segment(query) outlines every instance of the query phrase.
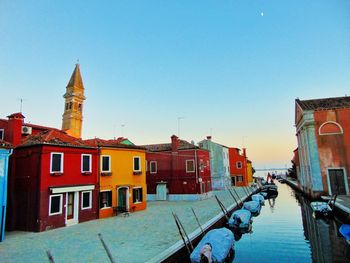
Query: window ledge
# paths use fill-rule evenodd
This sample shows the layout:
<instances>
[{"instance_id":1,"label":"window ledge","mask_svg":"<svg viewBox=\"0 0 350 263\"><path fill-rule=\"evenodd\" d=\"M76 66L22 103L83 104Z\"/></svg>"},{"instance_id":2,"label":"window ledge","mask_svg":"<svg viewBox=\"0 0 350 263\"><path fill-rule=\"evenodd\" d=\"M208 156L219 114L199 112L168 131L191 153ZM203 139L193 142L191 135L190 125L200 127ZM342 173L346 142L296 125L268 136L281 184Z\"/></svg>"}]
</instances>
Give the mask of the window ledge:
<instances>
[{"instance_id":1,"label":"window ledge","mask_svg":"<svg viewBox=\"0 0 350 263\"><path fill-rule=\"evenodd\" d=\"M62 176L63 174L63 172L51 172L51 174L50 172L51 176L58 177L58 176Z\"/></svg>"},{"instance_id":2,"label":"window ledge","mask_svg":"<svg viewBox=\"0 0 350 263\"><path fill-rule=\"evenodd\" d=\"M141 175L142 173L142 171L135 171L134 170L133 175Z\"/></svg>"},{"instance_id":3,"label":"window ledge","mask_svg":"<svg viewBox=\"0 0 350 263\"><path fill-rule=\"evenodd\" d=\"M110 172L101 172L101 176L110 176L113 174Z\"/></svg>"},{"instance_id":4,"label":"window ledge","mask_svg":"<svg viewBox=\"0 0 350 263\"><path fill-rule=\"evenodd\" d=\"M81 172L82 175L87 176L91 175L93 173L91 172Z\"/></svg>"}]
</instances>

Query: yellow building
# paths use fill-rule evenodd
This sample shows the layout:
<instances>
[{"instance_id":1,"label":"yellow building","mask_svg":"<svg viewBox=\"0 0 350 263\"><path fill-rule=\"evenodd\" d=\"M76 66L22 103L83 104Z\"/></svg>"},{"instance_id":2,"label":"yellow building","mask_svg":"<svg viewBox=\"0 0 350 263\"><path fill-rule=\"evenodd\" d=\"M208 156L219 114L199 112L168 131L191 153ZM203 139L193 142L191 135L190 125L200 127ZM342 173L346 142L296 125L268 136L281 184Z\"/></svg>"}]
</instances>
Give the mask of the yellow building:
<instances>
[{"instance_id":1,"label":"yellow building","mask_svg":"<svg viewBox=\"0 0 350 263\"><path fill-rule=\"evenodd\" d=\"M249 160L247 160L247 174L248 184L249 186L252 182L253 184L253 171L252 162Z\"/></svg>"},{"instance_id":2,"label":"yellow building","mask_svg":"<svg viewBox=\"0 0 350 263\"><path fill-rule=\"evenodd\" d=\"M102 218L109 217L120 212L132 212L146 209L146 196L147 192L146 185L146 170L145 151L143 148L132 145L121 144L118 140L110 140L92 139L85 141L93 146L98 147L100 152L99 169L100 174L99 181L100 188L99 201L99 217Z\"/></svg>"}]
</instances>

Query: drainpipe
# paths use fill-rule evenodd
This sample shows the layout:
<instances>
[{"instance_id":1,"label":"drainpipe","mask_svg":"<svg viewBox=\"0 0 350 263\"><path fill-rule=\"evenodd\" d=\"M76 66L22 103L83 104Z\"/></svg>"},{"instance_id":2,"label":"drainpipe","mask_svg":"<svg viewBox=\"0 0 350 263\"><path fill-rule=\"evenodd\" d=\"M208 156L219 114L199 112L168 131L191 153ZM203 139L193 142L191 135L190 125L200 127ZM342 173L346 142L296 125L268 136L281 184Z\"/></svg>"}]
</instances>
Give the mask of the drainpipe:
<instances>
[{"instance_id":1,"label":"drainpipe","mask_svg":"<svg viewBox=\"0 0 350 263\"><path fill-rule=\"evenodd\" d=\"M96 217L98 220L99 216L99 213L100 209L99 204L100 206L100 155L101 151L100 147L97 147L97 180L97 188L99 188L95 190L97 190L97 213ZM113 194L112 196L112 208L113 206Z\"/></svg>"},{"instance_id":2,"label":"drainpipe","mask_svg":"<svg viewBox=\"0 0 350 263\"><path fill-rule=\"evenodd\" d=\"M198 170L197 155L197 148L195 151L195 160L196 166L195 166L196 180L197 185L198 183Z\"/></svg>"}]
</instances>

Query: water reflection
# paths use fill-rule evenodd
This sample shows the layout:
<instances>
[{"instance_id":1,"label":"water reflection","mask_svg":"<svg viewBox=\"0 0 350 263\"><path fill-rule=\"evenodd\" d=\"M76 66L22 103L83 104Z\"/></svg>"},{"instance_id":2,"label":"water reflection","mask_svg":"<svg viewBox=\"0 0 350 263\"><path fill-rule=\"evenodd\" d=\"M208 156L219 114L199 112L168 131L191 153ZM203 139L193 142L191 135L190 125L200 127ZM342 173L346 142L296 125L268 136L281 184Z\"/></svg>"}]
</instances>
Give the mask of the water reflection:
<instances>
[{"instance_id":1,"label":"water reflection","mask_svg":"<svg viewBox=\"0 0 350 263\"><path fill-rule=\"evenodd\" d=\"M242 262L246 263L251 262L315 262L350 262L349 252L349 248L344 239L340 237L338 230L340 223L334 220L327 221L313 218L311 208L308 201L299 194L294 192L288 185L277 183L279 192L278 197L266 200L268 204L263 207L259 216L254 219L253 226L254 232L244 234L235 245L236 252L234 262Z\"/></svg>"},{"instance_id":2,"label":"water reflection","mask_svg":"<svg viewBox=\"0 0 350 263\"><path fill-rule=\"evenodd\" d=\"M304 198L300 194L296 194L296 197L299 202L301 206L301 209L303 221L304 232L306 239L310 241L313 262L321 262L319 263L328 262L350 262L350 251L349 247L345 241L340 235L338 231L341 224L337 219L333 220L326 219L314 219L313 212L310 206L310 202Z\"/></svg>"}]
</instances>

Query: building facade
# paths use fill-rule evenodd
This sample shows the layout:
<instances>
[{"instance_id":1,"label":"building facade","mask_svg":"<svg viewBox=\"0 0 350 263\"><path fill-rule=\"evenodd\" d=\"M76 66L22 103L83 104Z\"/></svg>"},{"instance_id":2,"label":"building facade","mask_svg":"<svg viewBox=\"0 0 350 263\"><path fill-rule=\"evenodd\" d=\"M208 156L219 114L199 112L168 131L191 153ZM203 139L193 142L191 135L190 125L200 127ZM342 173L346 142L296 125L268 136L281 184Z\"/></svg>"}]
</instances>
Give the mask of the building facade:
<instances>
[{"instance_id":1,"label":"building facade","mask_svg":"<svg viewBox=\"0 0 350 263\"><path fill-rule=\"evenodd\" d=\"M11 161L11 175L9 180L10 200L9 204L10 208L9 213L11 220L8 225L10 230L18 230L39 232L59 227L67 226L98 218L98 153L97 149L89 146L82 141L59 130L49 130L27 137L23 143L15 148Z\"/></svg>"},{"instance_id":2,"label":"building facade","mask_svg":"<svg viewBox=\"0 0 350 263\"><path fill-rule=\"evenodd\" d=\"M248 169L246 153L246 149L244 147L243 149L243 153L241 154L239 148L236 148L230 147L229 150L230 173L232 184L232 185L239 186L247 186L249 185L248 178Z\"/></svg>"},{"instance_id":3,"label":"building facade","mask_svg":"<svg viewBox=\"0 0 350 263\"><path fill-rule=\"evenodd\" d=\"M304 192L314 197L324 194L334 195L335 194L349 194L349 180L350 148L350 97L339 97L337 98L331 98L308 100L302 100L296 99L295 104L295 118L296 134L298 142L299 168L297 167L299 183Z\"/></svg>"},{"instance_id":4,"label":"building facade","mask_svg":"<svg viewBox=\"0 0 350 263\"><path fill-rule=\"evenodd\" d=\"M144 146L147 150L146 156L147 162L147 200L167 200L171 201L186 200L200 200L211 195L212 189L210 171L210 160L208 151L186 141L180 139L174 135L171 138L171 143L148 145Z\"/></svg>"},{"instance_id":5,"label":"building facade","mask_svg":"<svg viewBox=\"0 0 350 263\"><path fill-rule=\"evenodd\" d=\"M9 157L12 153L12 145L8 143L3 140L0 140L0 242L4 241L5 231L6 218L7 204L7 196L8 190L7 192L8 180L8 173Z\"/></svg>"},{"instance_id":6,"label":"building facade","mask_svg":"<svg viewBox=\"0 0 350 263\"><path fill-rule=\"evenodd\" d=\"M230 174L229 153L229 148L223 145L213 142L211 136L207 136L207 139L201 141L198 144L200 148L208 150L210 153L210 168L211 174L212 190L221 190L227 187L231 186L232 182Z\"/></svg>"},{"instance_id":7,"label":"building facade","mask_svg":"<svg viewBox=\"0 0 350 263\"><path fill-rule=\"evenodd\" d=\"M145 149L134 145L127 139L110 140L94 139L84 141L99 149L99 183L100 187L99 192L99 218L109 217L120 212L133 212L146 209L146 196L147 192L146 179L146 168Z\"/></svg>"}]
</instances>

